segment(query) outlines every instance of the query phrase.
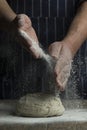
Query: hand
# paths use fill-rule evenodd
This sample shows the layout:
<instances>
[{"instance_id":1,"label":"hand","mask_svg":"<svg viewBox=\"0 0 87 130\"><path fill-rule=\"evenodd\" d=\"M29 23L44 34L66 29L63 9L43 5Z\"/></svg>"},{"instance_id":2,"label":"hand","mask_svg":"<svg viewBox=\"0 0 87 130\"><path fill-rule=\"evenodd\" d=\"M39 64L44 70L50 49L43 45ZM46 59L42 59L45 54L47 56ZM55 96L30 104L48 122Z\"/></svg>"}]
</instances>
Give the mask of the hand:
<instances>
[{"instance_id":1,"label":"hand","mask_svg":"<svg viewBox=\"0 0 87 130\"><path fill-rule=\"evenodd\" d=\"M58 86L61 92L62 91L64 90L67 83L68 79L70 75L71 65L72 60L72 56L70 48L65 43L61 41L62 42L55 42L49 46L49 51L50 55L57 59L57 62L55 66L54 72L56 77L56 81Z\"/></svg>"},{"instance_id":2,"label":"hand","mask_svg":"<svg viewBox=\"0 0 87 130\"><path fill-rule=\"evenodd\" d=\"M30 40L26 38L22 35L21 34L20 32L21 30L25 32L26 34L27 32L27 35L36 43L34 44L38 44L38 39L34 30L32 26L32 25L31 21L27 15L23 14L19 14L19 16L18 14L12 23L13 27L13 32L15 32L16 38L22 45L23 43L23 45L26 49L32 53L35 58L39 58L39 55L35 48L32 47L32 43L31 40Z\"/></svg>"}]
</instances>

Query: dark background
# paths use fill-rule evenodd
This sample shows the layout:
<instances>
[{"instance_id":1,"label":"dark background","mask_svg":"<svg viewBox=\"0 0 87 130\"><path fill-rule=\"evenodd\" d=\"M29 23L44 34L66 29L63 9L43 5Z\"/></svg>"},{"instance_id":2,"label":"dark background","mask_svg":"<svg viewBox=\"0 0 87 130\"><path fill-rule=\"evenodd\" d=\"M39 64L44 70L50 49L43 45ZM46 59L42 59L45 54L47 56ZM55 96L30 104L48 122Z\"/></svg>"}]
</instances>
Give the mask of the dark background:
<instances>
[{"instance_id":1,"label":"dark background","mask_svg":"<svg viewBox=\"0 0 87 130\"><path fill-rule=\"evenodd\" d=\"M27 93L28 92L36 92L41 91L42 86L43 82L42 73L42 69L39 63L39 61L35 60L26 50L21 47L19 43L16 42L14 37L4 32L0 32L0 98L3 99L12 99L17 98ZM79 5L79 0L8 0L9 3L13 10L17 13L24 13L28 15L31 18L33 26L35 29L40 42L43 46L46 49L52 42L62 40L65 35L76 12L77 8ZM87 46L86 42L85 42L78 52L74 59L73 68L70 79L68 83L66 91L60 95L64 98L87 98ZM78 94L75 93L77 92Z\"/></svg>"}]
</instances>

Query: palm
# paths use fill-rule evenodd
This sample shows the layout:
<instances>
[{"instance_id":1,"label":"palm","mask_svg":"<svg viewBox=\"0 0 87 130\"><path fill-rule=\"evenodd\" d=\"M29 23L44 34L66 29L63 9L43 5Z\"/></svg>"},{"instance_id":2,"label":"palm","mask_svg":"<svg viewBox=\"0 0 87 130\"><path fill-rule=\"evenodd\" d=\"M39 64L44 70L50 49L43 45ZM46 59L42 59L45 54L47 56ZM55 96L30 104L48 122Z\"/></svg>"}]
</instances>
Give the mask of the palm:
<instances>
[{"instance_id":1,"label":"palm","mask_svg":"<svg viewBox=\"0 0 87 130\"><path fill-rule=\"evenodd\" d=\"M57 62L55 67L55 71L54 69L56 75L56 79L58 86L60 89L61 90L63 90L65 87L67 83L68 79L70 75L71 65L71 61L72 57L71 59L71 53L68 47L66 46L61 42L56 42L54 43L49 47L50 53L52 56L57 58Z\"/></svg>"}]
</instances>

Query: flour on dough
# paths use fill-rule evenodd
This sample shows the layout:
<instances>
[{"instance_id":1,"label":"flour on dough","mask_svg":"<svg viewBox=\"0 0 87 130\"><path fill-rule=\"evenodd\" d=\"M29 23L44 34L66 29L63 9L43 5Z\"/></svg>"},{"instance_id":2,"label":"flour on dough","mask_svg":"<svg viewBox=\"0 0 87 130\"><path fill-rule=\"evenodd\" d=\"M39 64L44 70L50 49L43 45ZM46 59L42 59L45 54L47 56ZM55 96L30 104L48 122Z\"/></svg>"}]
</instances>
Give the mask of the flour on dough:
<instances>
[{"instance_id":1,"label":"flour on dough","mask_svg":"<svg viewBox=\"0 0 87 130\"><path fill-rule=\"evenodd\" d=\"M54 116L58 116L63 114L65 109L64 108L60 99L60 98L50 94L36 93L34 94L28 94L20 98L19 102L18 100L17 109L17 114L22 115L20 116L25 116L29 117L27 116L36 117L43 117Z\"/></svg>"}]
</instances>

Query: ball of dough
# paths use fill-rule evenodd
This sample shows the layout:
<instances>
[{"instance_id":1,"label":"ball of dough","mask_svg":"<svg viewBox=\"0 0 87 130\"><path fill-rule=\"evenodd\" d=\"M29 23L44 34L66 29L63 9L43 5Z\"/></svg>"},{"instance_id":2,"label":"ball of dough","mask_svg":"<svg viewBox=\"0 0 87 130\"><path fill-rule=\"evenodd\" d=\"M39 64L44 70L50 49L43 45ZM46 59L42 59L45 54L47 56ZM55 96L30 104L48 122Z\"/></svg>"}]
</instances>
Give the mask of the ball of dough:
<instances>
[{"instance_id":1,"label":"ball of dough","mask_svg":"<svg viewBox=\"0 0 87 130\"><path fill-rule=\"evenodd\" d=\"M20 98L19 102L18 100L17 109L17 114L22 115L20 116L24 116L39 117L43 117L54 116L58 116L63 114L65 109L64 108L61 102L60 98L57 97L51 94L37 93L35 94L28 94Z\"/></svg>"}]
</instances>

